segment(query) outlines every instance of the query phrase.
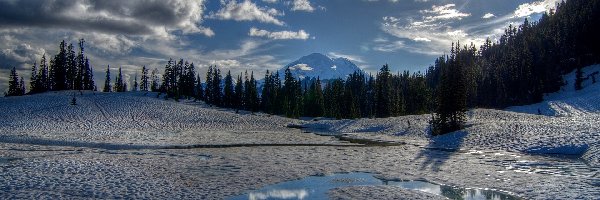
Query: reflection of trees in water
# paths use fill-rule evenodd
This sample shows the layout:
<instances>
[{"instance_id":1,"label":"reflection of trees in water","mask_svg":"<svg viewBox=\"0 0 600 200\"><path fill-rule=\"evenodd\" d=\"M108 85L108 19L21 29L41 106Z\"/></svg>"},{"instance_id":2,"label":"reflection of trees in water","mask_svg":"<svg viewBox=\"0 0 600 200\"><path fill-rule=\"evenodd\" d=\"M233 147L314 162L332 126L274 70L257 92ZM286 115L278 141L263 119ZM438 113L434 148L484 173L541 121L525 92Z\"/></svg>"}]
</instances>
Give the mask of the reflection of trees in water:
<instances>
[{"instance_id":1,"label":"reflection of trees in water","mask_svg":"<svg viewBox=\"0 0 600 200\"><path fill-rule=\"evenodd\" d=\"M481 197L485 197L485 199L492 200L514 200L519 199L509 195L490 190L479 190L469 189L469 190L461 188L456 188L448 186L440 186L441 194L446 197L457 200L474 199L480 199Z\"/></svg>"},{"instance_id":2,"label":"reflection of trees in water","mask_svg":"<svg viewBox=\"0 0 600 200\"><path fill-rule=\"evenodd\" d=\"M442 195L451 199L462 200L463 200L463 197L466 192L466 190L461 188L455 188L448 186L442 185L441 187L440 185L441 193Z\"/></svg>"},{"instance_id":3,"label":"reflection of trees in water","mask_svg":"<svg viewBox=\"0 0 600 200\"><path fill-rule=\"evenodd\" d=\"M519 199L508 195L496 192L488 190L484 190L480 192L487 198L485 199L502 200L514 200Z\"/></svg>"}]
</instances>

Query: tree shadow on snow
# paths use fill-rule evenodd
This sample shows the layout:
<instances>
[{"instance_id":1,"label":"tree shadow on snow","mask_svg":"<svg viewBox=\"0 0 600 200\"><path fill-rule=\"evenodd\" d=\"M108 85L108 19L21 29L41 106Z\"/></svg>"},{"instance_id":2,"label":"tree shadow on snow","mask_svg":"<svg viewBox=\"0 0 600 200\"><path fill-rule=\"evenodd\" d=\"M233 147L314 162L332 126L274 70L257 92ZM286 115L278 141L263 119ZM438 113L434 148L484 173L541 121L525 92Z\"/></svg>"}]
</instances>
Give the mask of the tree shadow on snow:
<instances>
[{"instance_id":1,"label":"tree shadow on snow","mask_svg":"<svg viewBox=\"0 0 600 200\"><path fill-rule=\"evenodd\" d=\"M464 139L468 134L465 130L461 130L443 135L437 136L432 136L428 145L422 148L420 152L416 156L413 160L415 162L421 162L420 170L425 170L429 168L433 171L439 171L441 166L447 162L454 154L459 153L461 147Z\"/></svg>"}]
</instances>

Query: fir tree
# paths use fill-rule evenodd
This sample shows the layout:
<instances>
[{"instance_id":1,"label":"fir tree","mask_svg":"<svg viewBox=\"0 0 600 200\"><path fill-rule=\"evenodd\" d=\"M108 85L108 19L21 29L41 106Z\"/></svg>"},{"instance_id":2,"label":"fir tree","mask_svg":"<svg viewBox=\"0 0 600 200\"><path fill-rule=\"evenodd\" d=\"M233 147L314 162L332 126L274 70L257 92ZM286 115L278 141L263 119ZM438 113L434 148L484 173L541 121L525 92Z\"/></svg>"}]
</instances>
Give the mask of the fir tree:
<instances>
[{"instance_id":1,"label":"fir tree","mask_svg":"<svg viewBox=\"0 0 600 200\"><path fill-rule=\"evenodd\" d=\"M149 83L148 70L145 65L144 65L142 69L142 74L141 79L140 90L143 91L148 91L149 89Z\"/></svg>"},{"instance_id":2,"label":"fir tree","mask_svg":"<svg viewBox=\"0 0 600 200\"><path fill-rule=\"evenodd\" d=\"M137 74L135 74L134 79L134 83L133 87L131 91L137 91L138 89L139 83L138 85L137 78Z\"/></svg>"},{"instance_id":3,"label":"fir tree","mask_svg":"<svg viewBox=\"0 0 600 200\"><path fill-rule=\"evenodd\" d=\"M5 96L19 96L23 95L23 93L21 83L15 67L13 67L10 73L9 78L9 83L8 90L5 94Z\"/></svg>"},{"instance_id":4,"label":"fir tree","mask_svg":"<svg viewBox=\"0 0 600 200\"><path fill-rule=\"evenodd\" d=\"M67 47L66 64L65 63L66 73L66 88L67 90L71 90L75 89L76 78L77 74L77 64L75 52L73 44L69 44Z\"/></svg>"},{"instance_id":5,"label":"fir tree","mask_svg":"<svg viewBox=\"0 0 600 200\"><path fill-rule=\"evenodd\" d=\"M240 73L241 74L237 76L237 80L235 86L235 90L233 100L233 105L236 110L236 112L241 109L243 109L243 97L244 91L242 78L242 74Z\"/></svg>"},{"instance_id":6,"label":"fir tree","mask_svg":"<svg viewBox=\"0 0 600 200\"><path fill-rule=\"evenodd\" d=\"M200 76L201 75L197 74L195 88L195 100L204 100L204 91Z\"/></svg>"},{"instance_id":7,"label":"fir tree","mask_svg":"<svg viewBox=\"0 0 600 200\"><path fill-rule=\"evenodd\" d=\"M26 94L26 87L25 82L23 77L20 78L19 87L19 93L17 94L22 95Z\"/></svg>"},{"instance_id":8,"label":"fir tree","mask_svg":"<svg viewBox=\"0 0 600 200\"><path fill-rule=\"evenodd\" d=\"M126 84L123 79L122 73L122 69L123 68L119 67L119 72L118 74L115 78L115 82L114 89L112 89L116 92L125 92L127 91L127 87Z\"/></svg>"},{"instance_id":9,"label":"fir tree","mask_svg":"<svg viewBox=\"0 0 600 200\"><path fill-rule=\"evenodd\" d=\"M34 62L33 66L32 64L32 69L30 79L30 94L39 93L41 89L37 87L41 84L39 84L38 75L38 70L37 63Z\"/></svg>"},{"instance_id":10,"label":"fir tree","mask_svg":"<svg viewBox=\"0 0 600 200\"><path fill-rule=\"evenodd\" d=\"M156 68L152 71L151 76L151 81L152 81L150 86L150 90L153 92L158 92L160 91L160 87L159 78L158 76L159 72L157 68Z\"/></svg>"},{"instance_id":11,"label":"fir tree","mask_svg":"<svg viewBox=\"0 0 600 200\"><path fill-rule=\"evenodd\" d=\"M83 80L82 82L84 91L85 90L91 90L95 91L96 89L96 87L93 75L93 68L90 66L88 58L85 58L83 68L82 70L84 70L83 76Z\"/></svg>"},{"instance_id":12,"label":"fir tree","mask_svg":"<svg viewBox=\"0 0 600 200\"><path fill-rule=\"evenodd\" d=\"M230 108L232 108L234 103L233 104L234 96L234 90L233 79L230 71L228 71L225 77L224 82L223 102L223 107Z\"/></svg>"},{"instance_id":13,"label":"fir tree","mask_svg":"<svg viewBox=\"0 0 600 200\"><path fill-rule=\"evenodd\" d=\"M104 85L103 92L110 92L112 91L112 87L110 83L111 82L110 73L110 66L107 66L106 73L105 83Z\"/></svg>"},{"instance_id":14,"label":"fir tree","mask_svg":"<svg viewBox=\"0 0 600 200\"><path fill-rule=\"evenodd\" d=\"M206 86L204 98L206 103L213 105L213 88L214 88L213 83L214 85L213 76L213 66L209 66L209 67L206 74Z\"/></svg>"},{"instance_id":15,"label":"fir tree","mask_svg":"<svg viewBox=\"0 0 600 200\"><path fill-rule=\"evenodd\" d=\"M60 43L59 49L59 53L50 61L50 73L51 85L51 89L55 91L68 89L67 88L66 81L67 73L66 67L67 65L67 59L66 44L64 40Z\"/></svg>"},{"instance_id":16,"label":"fir tree","mask_svg":"<svg viewBox=\"0 0 600 200\"><path fill-rule=\"evenodd\" d=\"M36 83L39 84L35 87L39 89L39 92L45 92L49 90L50 90L51 85L49 77L49 72L48 65L46 61L46 58L45 54L41 57L39 72L37 78L36 77L37 81Z\"/></svg>"},{"instance_id":17,"label":"fir tree","mask_svg":"<svg viewBox=\"0 0 600 200\"><path fill-rule=\"evenodd\" d=\"M84 54L84 44L85 40L80 38L79 43L79 52L76 58L77 64L76 69L76 74L77 74L74 82L75 86L74 89L79 90L90 90L89 83L85 83L90 81L87 76L89 64Z\"/></svg>"},{"instance_id":18,"label":"fir tree","mask_svg":"<svg viewBox=\"0 0 600 200\"><path fill-rule=\"evenodd\" d=\"M387 117L391 116L392 96L392 79L390 71L388 66L386 63L380 70L377 75L375 89L375 113L377 117Z\"/></svg>"},{"instance_id":19,"label":"fir tree","mask_svg":"<svg viewBox=\"0 0 600 200\"><path fill-rule=\"evenodd\" d=\"M212 84L210 89L211 91L211 97L210 102L212 105L221 106L222 102L222 96L221 83L222 77L219 69L215 66L212 73L211 82Z\"/></svg>"}]
</instances>

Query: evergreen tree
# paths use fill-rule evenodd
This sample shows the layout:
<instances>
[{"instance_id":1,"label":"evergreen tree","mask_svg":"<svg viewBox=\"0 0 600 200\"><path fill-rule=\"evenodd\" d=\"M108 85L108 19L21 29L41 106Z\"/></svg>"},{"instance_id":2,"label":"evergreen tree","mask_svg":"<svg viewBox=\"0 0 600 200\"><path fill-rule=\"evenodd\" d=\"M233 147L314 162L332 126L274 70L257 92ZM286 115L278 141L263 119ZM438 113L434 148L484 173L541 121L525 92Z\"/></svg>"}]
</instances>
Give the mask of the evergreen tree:
<instances>
[{"instance_id":1,"label":"evergreen tree","mask_svg":"<svg viewBox=\"0 0 600 200\"><path fill-rule=\"evenodd\" d=\"M117 76L116 75L115 80L114 91L117 92L126 92L127 90L127 86L123 79L122 73L122 69L123 68L119 67L119 72Z\"/></svg>"},{"instance_id":2,"label":"evergreen tree","mask_svg":"<svg viewBox=\"0 0 600 200\"><path fill-rule=\"evenodd\" d=\"M179 87L182 87L181 90L183 94L184 95L189 98L195 96L194 91L195 90L196 76L195 67L193 63L189 64L188 65L186 61L185 68L185 72L180 79L182 79L181 83L183 84Z\"/></svg>"},{"instance_id":3,"label":"evergreen tree","mask_svg":"<svg viewBox=\"0 0 600 200\"><path fill-rule=\"evenodd\" d=\"M213 77L213 66L209 66L209 67L206 74L206 86L204 98L206 103L213 105L213 97L214 99L213 90L214 86L212 85L214 84Z\"/></svg>"},{"instance_id":4,"label":"evergreen tree","mask_svg":"<svg viewBox=\"0 0 600 200\"><path fill-rule=\"evenodd\" d=\"M211 103L212 105L221 106L222 102L222 95L221 82L222 78L220 70L215 66L213 70L213 76L211 81L212 85L212 87L210 88L212 96L211 97Z\"/></svg>"},{"instance_id":5,"label":"evergreen tree","mask_svg":"<svg viewBox=\"0 0 600 200\"><path fill-rule=\"evenodd\" d=\"M224 82L223 102L223 107L230 108L234 107L233 106L234 94L234 90L233 79L230 71L228 71L225 77Z\"/></svg>"},{"instance_id":6,"label":"evergreen tree","mask_svg":"<svg viewBox=\"0 0 600 200\"><path fill-rule=\"evenodd\" d=\"M244 74L244 92L243 96L242 103L244 106L244 110L251 110L251 104L252 106L251 97L251 89L249 75L247 71L245 71Z\"/></svg>"},{"instance_id":7,"label":"evergreen tree","mask_svg":"<svg viewBox=\"0 0 600 200\"><path fill-rule=\"evenodd\" d=\"M282 114L282 101L283 103L282 96L282 88L280 79L279 75L279 71L277 71L273 74L272 72L270 80L271 79L272 80L271 85L272 85L270 93L270 97L271 107L270 109L273 114Z\"/></svg>"},{"instance_id":8,"label":"evergreen tree","mask_svg":"<svg viewBox=\"0 0 600 200\"><path fill-rule=\"evenodd\" d=\"M235 85L233 101L233 105L236 110L236 112L241 109L243 109L243 97L244 91L242 77L241 72L240 75L237 76L237 80Z\"/></svg>"},{"instance_id":9,"label":"evergreen tree","mask_svg":"<svg viewBox=\"0 0 600 200\"><path fill-rule=\"evenodd\" d=\"M150 90L153 92L159 92L160 90L160 86L159 79L158 75L159 73L157 68L156 68L152 71L151 76L151 83Z\"/></svg>"},{"instance_id":10,"label":"evergreen tree","mask_svg":"<svg viewBox=\"0 0 600 200\"><path fill-rule=\"evenodd\" d=\"M8 90L5 94L5 96L19 96L23 95L23 92L21 83L15 67L13 67L10 73L9 78L9 83Z\"/></svg>"},{"instance_id":11,"label":"evergreen tree","mask_svg":"<svg viewBox=\"0 0 600 200\"><path fill-rule=\"evenodd\" d=\"M304 96L304 115L308 117L316 117L323 116L324 112L324 106L323 95L320 81L320 77L315 80L309 82L311 82Z\"/></svg>"},{"instance_id":12,"label":"evergreen tree","mask_svg":"<svg viewBox=\"0 0 600 200\"><path fill-rule=\"evenodd\" d=\"M272 110L270 109L272 105L271 99L272 99L271 95L272 87L273 87L272 80L269 70L267 70L265 74L263 86L261 96L261 110L266 113L273 114Z\"/></svg>"},{"instance_id":13,"label":"evergreen tree","mask_svg":"<svg viewBox=\"0 0 600 200\"><path fill-rule=\"evenodd\" d=\"M249 110L253 112L257 112L259 110L260 106L259 98L258 96L258 92L257 83L255 79L252 70L250 77L249 84L249 88L247 88L247 91L249 91L248 95L250 96L248 98L249 102Z\"/></svg>"},{"instance_id":14,"label":"evergreen tree","mask_svg":"<svg viewBox=\"0 0 600 200\"><path fill-rule=\"evenodd\" d=\"M195 90L195 100L204 100L204 91L201 80L200 75L198 74L196 79Z\"/></svg>"},{"instance_id":15,"label":"evergreen tree","mask_svg":"<svg viewBox=\"0 0 600 200\"><path fill-rule=\"evenodd\" d=\"M389 67L386 63L380 70L377 75L375 89L375 115L378 117L387 117L391 116L392 92L392 80L391 74L389 70Z\"/></svg>"},{"instance_id":16,"label":"evergreen tree","mask_svg":"<svg viewBox=\"0 0 600 200\"><path fill-rule=\"evenodd\" d=\"M142 74L141 79L140 90L143 91L148 91L149 89L149 83L148 68L145 67L145 64L142 69Z\"/></svg>"},{"instance_id":17,"label":"evergreen tree","mask_svg":"<svg viewBox=\"0 0 600 200\"><path fill-rule=\"evenodd\" d=\"M83 86L82 86L84 90L90 90L95 91L96 89L95 80L94 82L93 73L93 68L90 66L88 58L85 58L84 64L83 67L84 72L83 73L83 80L82 82Z\"/></svg>"},{"instance_id":18,"label":"evergreen tree","mask_svg":"<svg viewBox=\"0 0 600 200\"><path fill-rule=\"evenodd\" d=\"M64 40L60 43L59 49L59 53L50 61L50 77L52 85L51 84L51 89L55 91L63 90L67 89L67 79L66 81L67 73L66 67L67 65L67 55L66 44Z\"/></svg>"},{"instance_id":19,"label":"evergreen tree","mask_svg":"<svg viewBox=\"0 0 600 200\"><path fill-rule=\"evenodd\" d=\"M37 81L38 86L35 87L39 89L39 92L45 92L51 89L51 85L49 77L49 72L48 65L47 63L45 53L41 58L39 72L38 74Z\"/></svg>"},{"instance_id":20,"label":"evergreen tree","mask_svg":"<svg viewBox=\"0 0 600 200\"><path fill-rule=\"evenodd\" d=\"M38 75L38 70L37 63L34 62L33 66L32 64L32 69L30 79L30 92L31 94L38 93L40 92L40 88L38 88L39 84Z\"/></svg>"},{"instance_id":21,"label":"evergreen tree","mask_svg":"<svg viewBox=\"0 0 600 200\"><path fill-rule=\"evenodd\" d=\"M77 90L89 90L89 83L84 83L90 80L85 77L86 74L89 66L88 62L86 67L86 65L87 59L84 54L84 44L85 40L80 38L79 43L79 52L76 58L77 65L76 68L76 76L74 82L74 89Z\"/></svg>"},{"instance_id":22,"label":"evergreen tree","mask_svg":"<svg viewBox=\"0 0 600 200\"><path fill-rule=\"evenodd\" d=\"M456 49L452 46L451 55L447 61L442 57L439 58L439 63L444 63L441 68L441 77L437 95L437 104L436 115L434 115L431 123L432 125L432 135L438 135L462 129L466 119L467 101L467 81L465 75L465 68L460 61L460 54L456 54L456 52L460 52L460 47L458 43Z\"/></svg>"},{"instance_id":23,"label":"evergreen tree","mask_svg":"<svg viewBox=\"0 0 600 200\"><path fill-rule=\"evenodd\" d=\"M25 82L23 77L20 78L19 87L19 95L23 95L26 94L26 87Z\"/></svg>"},{"instance_id":24,"label":"evergreen tree","mask_svg":"<svg viewBox=\"0 0 600 200\"><path fill-rule=\"evenodd\" d=\"M112 87L110 83L111 82L110 73L110 66L107 66L106 73L105 83L104 85L103 92L110 92L112 91Z\"/></svg>"},{"instance_id":25,"label":"evergreen tree","mask_svg":"<svg viewBox=\"0 0 600 200\"><path fill-rule=\"evenodd\" d=\"M67 90L71 90L75 89L75 85L77 73L77 64L75 52L73 44L69 44L66 52L67 54L65 67L66 69L66 88Z\"/></svg>"},{"instance_id":26,"label":"evergreen tree","mask_svg":"<svg viewBox=\"0 0 600 200\"><path fill-rule=\"evenodd\" d=\"M169 59L166 66L165 65L165 70L163 75L163 79L161 87L161 92L167 93L167 97L173 97L176 95L177 91L176 86L177 86L176 81L177 83L177 64L172 60L174 59Z\"/></svg>"},{"instance_id":27,"label":"evergreen tree","mask_svg":"<svg viewBox=\"0 0 600 200\"><path fill-rule=\"evenodd\" d=\"M300 97L301 89L299 83L293 76L289 68L286 68L284 76L284 85L282 88L283 93L282 102L282 110L286 117L294 118L298 118L300 115L300 104L299 99L300 101L299 95Z\"/></svg>"},{"instance_id":28,"label":"evergreen tree","mask_svg":"<svg viewBox=\"0 0 600 200\"><path fill-rule=\"evenodd\" d=\"M139 83L138 85L137 78L137 74L135 74L134 79L134 83L133 87L131 91L137 91L138 89Z\"/></svg>"}]
</instances>

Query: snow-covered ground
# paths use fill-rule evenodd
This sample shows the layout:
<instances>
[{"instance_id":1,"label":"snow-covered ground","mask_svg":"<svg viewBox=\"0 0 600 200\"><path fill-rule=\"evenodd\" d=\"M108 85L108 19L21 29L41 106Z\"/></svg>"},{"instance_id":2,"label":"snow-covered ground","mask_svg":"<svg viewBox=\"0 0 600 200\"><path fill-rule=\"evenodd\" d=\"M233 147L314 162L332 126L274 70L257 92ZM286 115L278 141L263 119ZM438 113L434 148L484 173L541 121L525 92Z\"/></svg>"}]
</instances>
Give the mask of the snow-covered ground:
<instances>
[{"instance_id":1,"label":"snow-covered ground","mask_svg":"<svg viewBox=\"0 0 600 200\"><path fill-rule=\"evenodd\" d=\"M430 137L428 133L429 115L411 116L381 119L335 120L305 121L261 114L242 113L210 107L202 103L186 100L179 102L157 98L155 93L134 92L126 93L76 93L77 105L70 105L73 92L54 92L20 97L0 98L0 199L78 198L131 198L220 199L236 196L264 186L314 175L347 172L371 172L386 180L421 180L465 188L486 188L510 192L519 197L537 199L598 199L600 182L598 163L599 154L600 110L600 84L585 83L582 91L570 91L573 81L568 77L564 91L548 95L543 103L500 110L478 109L470 111L467 128L444 136ZM432 195L386 186L357 186L331 190L329 194L332 199L364 198L375 194L381 198L430 199ZM355 146L328 136L320 136L286 127L290 124L301 124L308 127L307 131L338 135L342 137L394 142L408 145L392 146ZM527 153L549 153L572 154L568 157L532 155ZM585 74L600 70L599 66L585 68ZM538 114L538 107L543 115Z\"/></svg>"},{"instance_id":2,"label":"snow-covered ground","mask_svg":"<svg viewBox=\"0 0 600 200\"><path fill-rule=\"evenodd\" d=\"M167 146L188 145L258 144L285 143L321 143L336 142L330 138L324 138L309 134L297 134L299 130L290 129L285 127L297 120L276 116L271 116L263 114L253 114L245 112L238 114L230 110L214 108L203 103L186 100L179 102L158 98L156 93L135 92L131 93L98 93L86 92L82 94L78 92L51 92L37 95L6 98L0 99L0 107L4 110L0 114L0 142L111 148L155 148ZM78 105L69 105L74 93Z\"/></svg>"},{"instance_id":3,"label":"snow-covered ground","mask_svg":"<svg viewBox=\"0 0 600 200\"><path fill-rule=\"evenodd\" d=\"M315 122L305 122L304 126L313 131L343 134L347 137L406 142L412 144L434 148L458 149L499 150L541 154L564 154L581 156L593 165L599 166L600 124L600 74L596 75L599 83L592 85L592 79L585 80L583 84L584 89L578 91L574 90L575 71L563 77L567 83L559 92L546 95L543 102L531 105L507 108L507 110L475 109L468 112L467 128L463 130L437 137L429 137L429 125L430 115L406 116L392 118L378 119L336 120L323 120ZM600 70L600 65L593 65L583 69L584 77Z\"/></svg>"}]
</instances>

